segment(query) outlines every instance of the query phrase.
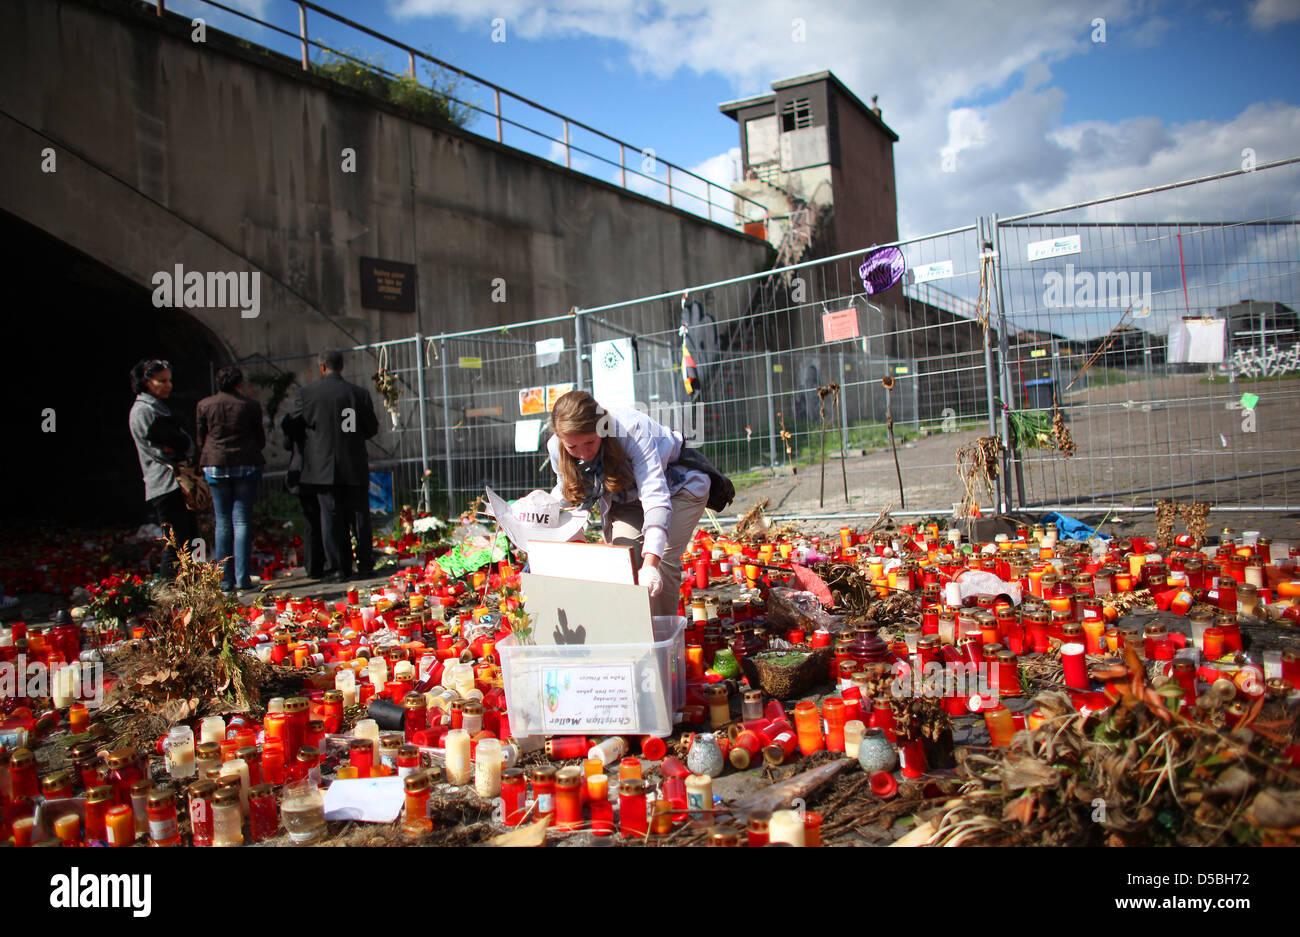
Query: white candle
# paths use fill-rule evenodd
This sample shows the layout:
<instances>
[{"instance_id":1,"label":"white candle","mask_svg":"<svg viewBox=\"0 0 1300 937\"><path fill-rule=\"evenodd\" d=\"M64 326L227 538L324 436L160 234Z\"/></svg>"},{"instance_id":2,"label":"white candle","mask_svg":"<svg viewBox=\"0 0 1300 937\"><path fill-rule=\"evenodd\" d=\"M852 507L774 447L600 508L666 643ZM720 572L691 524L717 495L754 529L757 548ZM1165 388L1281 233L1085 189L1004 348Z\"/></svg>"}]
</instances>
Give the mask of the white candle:
<instances>
[{"instance_id":1,"label":"white candle","mask_svg":"<svg viewBox=\"0 0 1300 937\"><path fill-rule=\"evenodd\" d=\"M780 810L772 813L769 823L769 843L786 843L792 846L804 847L805 843L805 828L803 818L799 812L791 810Z\"/></svg>"},{"instance_id":2,"label":"white candle","mask_svg":"<svg viewBox=\"0 0 1300 937\"><path fill-rule=\"evenodd\" d=\"M238 776L240 780L240 789L239 787L241 813L246 816L248 812L248 799L250 775L247 762L241 758L235 758L221 764L220 776Z\"/></svg>"},{"instance_id":3,"label":"white candle","mask_svg":"<svg viewBox=\"0 0 1300 937\"><path fill-rule=\"evenodd\" d=\"M386 661L381 657L375 657L370 660L367 666L367 670L368 678L375 689L377 694L381 693L388 678L388 673Z\"/></svg>"},{"instance_id":4,"label":"white candle","mask_svg":"<svg viewBox=\"0 0 1300 937\"><path fill-rule=\"evenodd\" d=\"M200 742L214 742L219 743L225 740L225 724L222 716L207 716L200 721Z\"/></svg>"},{"instance_id":5,"label":"white candle","mask_svg":"<svg viewBox=\"0 0 1300 937\"><path fill-rule=\"evenodd\" d=\"M845 751L846 757L857 760L860 744L865 731L865 724L859 720L850 720L844 725Z\"/></svg>"},{"instance_id":6,"label":"white candle","mask_svg":"<svg viewBox=\"0 0 1300 937\"><path fill-rule=\"evenodd\" d=\"M471 776L470 745L470 734L462 729L453 729L445 736L445 771L449 783L456 786L461 786L469 783Z\"/></svg>"},{"instance_id":7,"label":"white candle","mask_svg":"<svg viewBox=\"0 0 1300 937\"><path fill-rule=\"evenodd\" d=\"M195 776L196 772L194 733L188 726L176 726L171 729L163 744L165 757L171 778L178 780Z\"/></svg>"},{"instance_id":8,"label":"white candle","mask_svg":"<svg viewBox=\"0 0 1300 937\"><path fill-rule=\"evenodd\" d=\"M472 665L466 664L462 664L456 674L455 687L462 697L468 696L475 688L474 673Z\"/></svg>"},{"instance_id":9,"label":"white candle","mask_svg":"<svg viewBox=\"0 0 1300 937\"><path fill-rule=\"evenodd\" d=\"M274 697L268 700L267 709L267 713L283 713L284 709L283 710L285 699L282 697Z\"/></svg>"},{"instance_id":10,"label":"white candle","mask_svg":"<svg viewBox=\"0 0 1300 937\"><path fill-rule=\"evenodd\" d=\"M403 660L395 663L393 669L393 678L395 681L414 680L415 672L414 665L409 661Z\"/></svg>"},{"instance_id":11,"label":"white candle","mask_svg":"<svg viewBox=\"0 0 1300 937\"><path fill-rule=\"evenodd\" d=\"M51 695L53 699L53 704L56 709L66 709L76 700L76 686L79 681L80 674L79 665L73 666L63 666L53 672Z\"/></svg>"},{"instance_id":12,"label":"white candle","mask_svg":"<svg viewBox=\"0 0 1300 937\"><path fill-rule=\"evenodd\" d=\"M496 739L483 739L478 744L474 755L475 771L475 789L479 796L490 799L499 796L501 787L501 776L503 768L503 755L501 743Z\"/></svg>"}]
</instances>

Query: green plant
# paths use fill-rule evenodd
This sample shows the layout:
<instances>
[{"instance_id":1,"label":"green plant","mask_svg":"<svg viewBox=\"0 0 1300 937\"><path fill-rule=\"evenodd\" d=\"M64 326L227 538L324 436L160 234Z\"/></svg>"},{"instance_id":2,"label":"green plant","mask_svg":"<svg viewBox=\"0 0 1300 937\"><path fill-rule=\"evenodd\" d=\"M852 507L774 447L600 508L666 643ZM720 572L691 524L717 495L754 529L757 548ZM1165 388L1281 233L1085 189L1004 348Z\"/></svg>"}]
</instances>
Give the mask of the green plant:
<instances>
[{"instance_id":1,"label":"green plant","mask_svg":"<svg viewBox=\"0 0 1300 937\"><path fill-rule=\"evenodd\" d=\"M366 56L355 49L341 53L326 52L321 61L312 64L312 70L317 74L388 101L426 120L460 126L468 124L474 110L471 105L459 99L460 79L452 73L428 63L424 66L427 84L410 75L388 76L382 56Z\"/></svg>"}]
</instances>

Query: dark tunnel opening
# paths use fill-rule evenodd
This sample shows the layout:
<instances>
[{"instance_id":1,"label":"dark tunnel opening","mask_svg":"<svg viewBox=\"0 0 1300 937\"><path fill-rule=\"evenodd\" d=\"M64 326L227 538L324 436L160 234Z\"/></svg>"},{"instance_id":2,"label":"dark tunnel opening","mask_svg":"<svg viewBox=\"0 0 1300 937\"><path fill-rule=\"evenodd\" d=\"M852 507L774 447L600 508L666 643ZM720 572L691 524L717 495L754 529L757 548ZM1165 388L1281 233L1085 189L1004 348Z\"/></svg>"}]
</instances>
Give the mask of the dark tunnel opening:
<instances>
[{"instance_id":1,"label":"dark tunnel opening","mask_svg":"<svg viewBox=\"0 0 1300 937\"><path fill-rule=\"evenodd\" d=\"M146 503L137 455L128 428L128 416L134 397L130 389L129 370L141 357L163 358L172 364L174 391L167 404L192 434L197 401L212 392L212 372L230 359L218 340L200 322L182 309L153 307L151 289L136 284L83 253L8 213L0 211L0 240L9 258L6 375L15 395L7 416L9 449L4 458L6 482L0 485L0 516L9 522L59 522L71 525L136 524L154 520Z\"/></svg>"}]
</instances>

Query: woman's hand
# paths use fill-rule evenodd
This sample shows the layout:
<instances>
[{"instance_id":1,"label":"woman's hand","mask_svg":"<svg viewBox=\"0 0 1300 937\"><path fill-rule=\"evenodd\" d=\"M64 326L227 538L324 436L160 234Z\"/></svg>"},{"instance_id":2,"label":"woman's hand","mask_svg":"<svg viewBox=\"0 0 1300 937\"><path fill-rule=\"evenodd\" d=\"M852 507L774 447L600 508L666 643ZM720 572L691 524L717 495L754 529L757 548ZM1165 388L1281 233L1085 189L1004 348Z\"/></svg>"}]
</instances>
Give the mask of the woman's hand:
<instances>
[{"instance_id":1,"label":"woman's hand","mask_svg":"<svg viewBox=\"0 0 1300 937\"><path fill-rule=\"evenodd\" d=\"M648 588L650 598L654 598L662 592L664 583L662 575L659 570L660 557L653 554L645 554L640 572L638 576L638 583Z\"/></svg>"}]
</instances>

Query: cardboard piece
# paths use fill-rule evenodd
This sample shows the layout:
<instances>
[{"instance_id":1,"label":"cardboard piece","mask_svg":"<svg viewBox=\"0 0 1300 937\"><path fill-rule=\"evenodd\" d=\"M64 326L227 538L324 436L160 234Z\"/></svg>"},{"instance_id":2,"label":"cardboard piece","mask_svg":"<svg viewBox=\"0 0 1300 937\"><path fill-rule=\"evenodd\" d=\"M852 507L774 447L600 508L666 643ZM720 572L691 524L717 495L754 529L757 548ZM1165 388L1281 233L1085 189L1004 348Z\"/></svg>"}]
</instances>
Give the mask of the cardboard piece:
<instances>
[{"instance_id":1,"label":"cardboard piece","mask_svg":"<svg viewBox=\"0 0 1300 937\"><path fill-rule=\"evenodd\" d=\"M630 585L636 584L630 547L598 543L541 541L529 538L526 545L530 572L538 575L571 578L578 574L586 581Z\"/></svg>"},{"instance_id":2,"label":"cardboard piece","mask_svg":"<svg viewBox=\"0 0 1300 937\"><path fill-rule=\"evenodd\" d=\"M648 589L642 586L616 584L523 573L521 579L526 611L532 618L532 633L535 645L651 644L654 638Z\"/></svg>"}]
</instances>

